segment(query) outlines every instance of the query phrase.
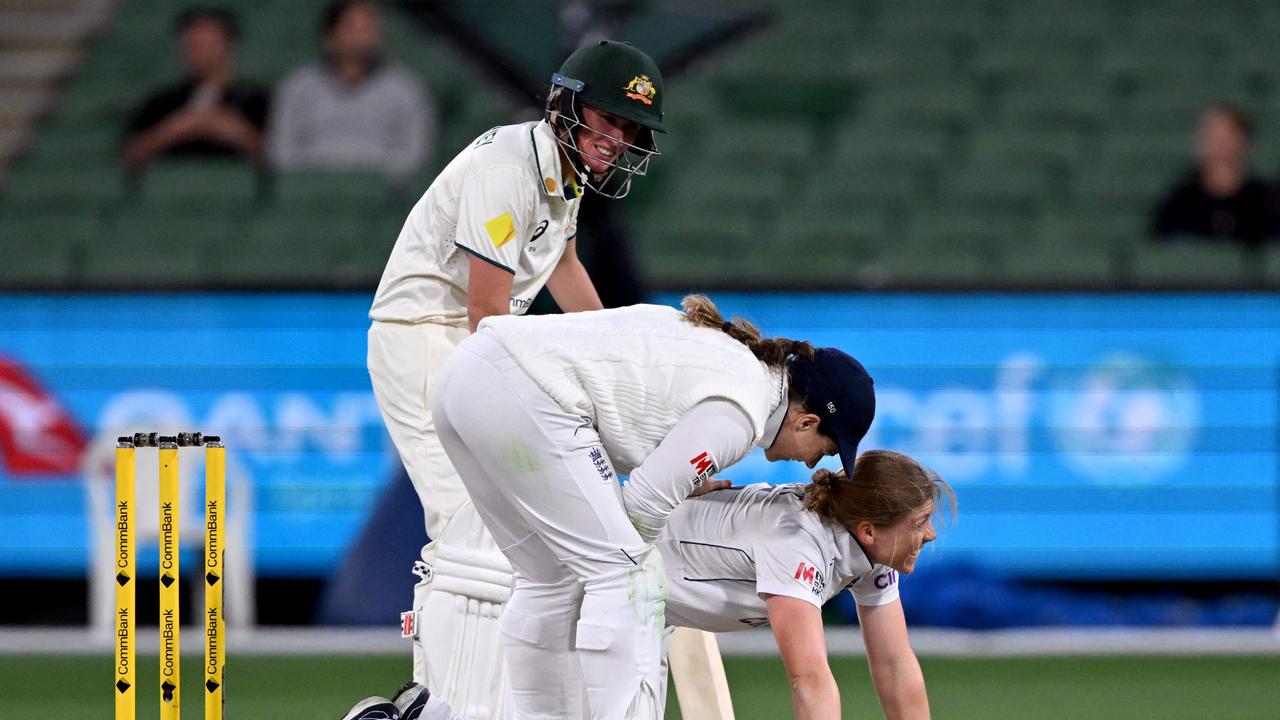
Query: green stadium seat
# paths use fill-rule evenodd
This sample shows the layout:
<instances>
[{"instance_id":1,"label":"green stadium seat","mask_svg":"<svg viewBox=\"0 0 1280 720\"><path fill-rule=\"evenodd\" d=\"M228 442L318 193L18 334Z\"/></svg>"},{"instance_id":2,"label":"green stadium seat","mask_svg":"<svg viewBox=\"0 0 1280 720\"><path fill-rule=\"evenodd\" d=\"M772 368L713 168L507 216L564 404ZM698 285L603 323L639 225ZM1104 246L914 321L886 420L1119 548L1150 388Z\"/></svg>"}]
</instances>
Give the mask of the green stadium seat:
<instances>
[{"instance_id":1,"label":"green stadium seat","mask_svg":"<svg viewBox=\"0 0 1280 720\"><path fill-rule=\"evenodd\" d=\"M914 78L929 77L951 77L958 66L959 55L955 49L946 45L907 43L900 40L876 37L865 41L852 43L848 51L846 60L848 72L863 85L878 85L911 82Z\"/></svg>"},{"instance_id":2,"label":"green stadium seat","mask_svg":"<svg viewBox=\"0 0 1280 720\"><path fill-rule=\"evenodd\" d=\"M1135 259L1135 275L1139 286L1150 288L1240 288L1249 286L1255 275L1249 264L1257 259L1236 243L1201 240L1150 242L1139 244Z\"/></svg>"},{"instance_id":3,"label":"green stadium seat","mask_svg":"<svg viewBox=\"0 0 1280 720\"><path fill-rule=\"evenodd\" d=\"M741 216L680 213L660 225L648 225L641 228L637 244L645 275L661 286L695 291L724 286L725 284L758 282L762 283L781 282L783 275L775 272L780 258L771 253L767 242L769 235L756 222Z\"/></svg>"},{"instance_id":4,"label":"green stadium seat","mask_svg":"<svg viewBox=\"0 0 1280 720\"><path fill-rule=\"evenodd\" d=\"M944 200L976 208L1014 213L1029 216L1043 203L1053 197L1049 171L1042 163L1030 163L976 156L965 164L948 168L940 176L940 194Z\"/></svg>"},{"instance_id":5,"label":"green stadium seat","mask_svg":"<svg viewBox=\"0 0 1280 720\"><path fill-rule=\"evenodd\" d=\"M150 163L141 174L138 187L138 199L149 204L164 205L173 208L218 209L245 212L261 197L260 175L257 169L248 163L236 160L161 160Z\"/></svg>"},{"instance_id":6,"label":"green stadium seat","mask_svg":"<svg viewBox=\"0 0 1280 720\"><path fill-rule=\"evenodd\" d=\"M941 164L952 150L951 134L944 129L935 127L905 126L893 122L871 120L862 122L846 124L838 130L835 137L836 153L835 158L838 163L849 162L870 161L888 164L905 164L915 167L931 166Z\"/></svg>"},{"instance_id":7,"label":"green stadium seat","mask_svg":"<svg viewBox=\"0 0 1280 720\"><path fill-rule=\"evenodd\" d=\"M84 246L80 281L85 285L96 288L130 288L176 290L191 290L206 285L214 254L238 237L242 229L241 217L228 213L180 214L155 208L124 206L97 237Z\"/></svg>"},{"instance_id":8,"label":"green stadium seat","mask_svg":"<svg viewBox=\"0 0 1280 720\"><path fill-rule=\"evenodd\" d=\"M1137 87L1152 81L1174 83L1180 78L1188 82L1211 76L1217 69L1216 57L1207 48L1192 46L1178 46L1167 42L1160 38L1142 38L1127 37L1114 39L1104 48L1100 61L1103 78Z\"/></svg>"},{"instance_id":9,"label":"green stadium seat","mask_svg":"<svg viewBox=\"0 0 1280 720\"><path fill-rule=\"evenodd\" d=\"M4 262L0 264L0 287L8 290L19 289L69 289L75 281L77 254L80 248L93 240L99 222L93 214L79 213L52 214L42 213L22 213L10 211L0 213L0 256L4 256Z\"/></svg>"},{"instance_id":10,"label":"green stadium seat","mask_svg":"<svg viewBox=\"0 0 1280 720\"><path fill-rule=\"evenodd\" d=\"M810 128L800 123L773 120L765 121L731 123L707 133L703 140L701 158L710 166L730 171L783 172L789 173L801 170L815 155L815 136Z\"/></svg>"},{"instance_id":11,"label":"green stadium seat","mask_svg":"<svg viewBox=\"0 0 1280 720\"><path fill-rule=\"evenodd\" d=\"M391 202L392 198L388 184L383 176L368 173L309 170L274 173L269 182L269 195L272 202L279 207L302 213L340 214L345 213L367 214L381 210Z\"/></svg>"},{"instance_id":12,"label":"green stadium seat","mask_svg":"<svg viewBox=\"0 0 1280 720\"><path fill-rule=\"evenodd\" d=\"M1128 107L1129 118L1148 127L1166 127L1183 130L1187 137L1195 126L1199 117L1206 108L1219 103L1230 102L1249 107L1249 93L1247 89L1233 84L1220 77L1202 80L1189 79L1151 82L1137 88Z\"/></svg>"},{"instance_id":13,"label":"green stadium seat","mask_svg":"<svg viewBox=\"0 0 1280 720\"><path fill-rule=\"evenodd\" d=\"M9 203L29 209L44 208L51 212L74 211L95 211L114 206L126 197L126 181L123 171L113 163L109 165L87 165L83 167L59 167L21 166L15 169L13 176L5 191L5 197Z\"/></svg>"},{"instance_id":14,"label":"green stadium seat","mask_svg":"<svg viewBox=\"0 0 1280 720\"><path fill-rule=\"evenodd\" d=\"M1056 172L1068 167L1073 167L1089 155L1092 140L1086 133L1070 128L1048 125L1011 123L985 124L974 129L969 135L967 147L967 157L984 163L1038 165L1048 171Z\"/></svg>"},{"instance_id":15,"label":"green stadium seat","mask_svg":"<svg viewBox=\"0 0 1280 720\"><path fill-rule=\"evenodd\" d=\"M977 79L1002 84L1018 81L1038 83L1046 78L1078 78L1088 74L1090 56L1087 47L1075 40L1035 34L1007 36L997 42L988 42L978 47L971 64L972 72Z\"/></svg>"},{"instance_id":16,"label":"green stadium seat","mask_svg":"<svg viewBox=\"0 0 1280 720\"><path fill-rule=\"evenodd\" d=\"M865 207L903 206L920 197L923 188L922 173L915 165L876 157L855 157L838 161L813 176L804 186L805 196L815 203L833 207L851 205L856 208Z\"/></svg>"},{"instance_id":17,"label":"green stadium seat","mask_svg":"<svg viewBox=\"0 0 1280 720\"><path fill-rule=\"evenodd\" d=\"M1106 0L1078 0L1068 3L1057 0L1019 0L1010 4L1005 24L1005 37L1054 37L1086 44L1098 42L1107 36L1116 23L1116 4Z\"/></svg>"},{"instance_id":18,"label":"green stadium seat","mask_svg":"<svg viewBox=\"0 0 1280 720\"><path fill-rule=\"evenodd\" d=\"M381 277L403 224L403 217L396 221L394 216L388 216L364 223L359 234L346 234L334 244L332 260L327 276L335 286L345 289L376 286Z\"/></svg>"},{"instance_id":19,"label":"green stadium seat","mask_svg":"<svg viewBox=\"0 0 1280 720\"><path fill-rule=\"evenodd\" d=\"M1233 80L1244 84L1255 85L1261 84L1266 85L1273 82L1280 64L1280 47L1270 35L1263 38L1251 37L1240 37L1227 44L1223 66L1230 71Z\"/></svg>"},{"instance_id":20,"label":"green stadium seat","mask_svg":"<svg viewBox=\"0 0 1280 720\"><path fill-rule=\"evenodd\" d=\"M914 44L924 44L929 41L949 40L960 41L975 41L991 33L994 23L982 4L947 0L896 0L883 6L878 29L886 37Z\"/></svg>"},{"instance_id":21,"label":"green stadium seat","mask_svg":"<svg viewBox=\"0 0 1280 720\"><path fill-rule=\"evenodd\" d=\"M1144 217L1154 210L1154 206L1168 191L1178 179L1178 171L1171 172L1145 161L1130 161L1126 158L1113 159L1104 157L1099 163L1081 167L1075 172L1072 183L1075 206L1083 210L1106 212L1121 211Z\"/></svg>"},{"instance_id":22,"label":"green stadium seat","mask_svg":"<svg viewBox=\"0 0 1280 720\"><path fill-rule=\"evenodd\" d=\"M1093 130L1102 126L1112 111L1114 102L1108 87L1087 75L1041 75L1027 81L1009 84L1000 95L999 106L1001 115L1009 124L1039 127L1066 127Z\"/></svg>"},{"instance_id":23,"label":"green stadium seat","mask_svg":"<svg viewBox=\"0 0 1280 720\"><path fill-rule=\"evenodd\" d=\"M1264 276L1267 287L1274 290L1280 290L1280 243L1273 240L1266 245L1264 257Z\"/></svg>"},{"instance_id":24,"label":"green stadium seat","mask_svg":"<svg viewBox=\"0 0 1280 720\"><path fill-rule=\"evenodd\" d=\"M1109 214L1074 209L1041 214L1033 232L1006 245L1005 260L1013 283L1029 287L1100 287L1131 281L1132 248L1145 233L1144 226L1129 213Z\"/></svg>"},{"instance_id":25,"label":"green stadium seat","mask_svg":"<svg viewBox=\"0 0 1280 720\"><path fill-rule=\"evenodd\" d=\"M1223 45L1234 42L1249 28L1243 7L1228 2L1216 3L1212 12L1208 12L1201 1L1179 2L1175 0L1162 0L1158 2L1135 4L1131 23L1136 35L1152 41L1163 41L1174 47L1191 44L1210 45L1219 48Z\"/></svg>"},{"instance_id":26,"label":"green stadium seat","mask_svg":"<svg viewBox=\"0 0 1280 720\"><path fill-rule=\"evenodd\" d=\"M1032 288L1093 288L1105 286L1115 280L1114 260L1107 254L1085 252L1055 244L1027 243L1006 253L1004 267L1008 273L1007 280L1011 285Z\"/></svg>"},{"instance_id":27,"label":"green stadium seat","mask_svg":"<svg viewBox=\"0 0 1280 720\"><path fill-rule=\"evenodd\" d=\"M775 33L749 42L726 57L714 80L719 105L733 115L744 117L817 117L834 118L843 115L851 105L856 88L853 74L832 53L830 46L796 35L788 36Z\"/></svg>"},{"instance_id":28,"label":"green stadium seat","mask_svg":"<svg viewBox=\"0 0 1280 720\"><path fill-rule=\"evenodd\" d=\"M1113 122L1106 129L1100 141L1101 156L1122 163L1147 163L1155 166L1157 170L1184 166L1191 162L1193 125L1180 123L1169 125L1158 125L1135 119L1125 123Z\"/></svg>"},{"instance_id":29,"label":"green stadium seat","mask_svg":"<svg viewBox=\"0 0 1280 720\"><path fill-rule=\"evenodd\" d=\"M882 256L889 272L895 280L909 285L951 287L998 282L1004 270L1005 247L1019 238L1028 236L1028 224L1014 216L980 211L967 207L941 206L936 209L911 213L908 218L906 235L902 242L891 243L884 248Z\"/></svg>"},{"instance_id":30,"label":"green stadium seat","mask_svg":"<svg viewBox=\"0 0 1280 720\"><path fill-rule=\"evenodd\" d=\"M775 237L777 254L774 265L782 273L803 283L807 275L809 284L832 288L876 286L883 282L884 274L880 256L883 248L893 240L890 217L882 211L851 208L847 205L830 205L811 202L791 209L780 217Z\"/></svg>"},{"instance_id":31,"label":"green stadium seat","mask_svg":"<svg viewBox=\"0 0 1280 720\"><path fill-rule=\"evenodd\" d=\"M868 93L861 109L862 117L885 122L895 122L911 125L922 125L944 127L963 126L978 116L979 102L975 88L970 84L946 82L913 81L879 87Z\"/></svg>"},{"instance_id":32,"label":"green stadium seat","mask_svg":"<svg viewBox=\"0 0 1280 720\"><path fill-rule=\"evenodd\" d=\"M745 171L718 172L705 176L686 175L677 179L670 189L667 202L671 206L677 205L698 215L745 218L761 225L771 220L777 208L794 201L797 190L777 172ZM671 211L658 206L657 211L665 216Z\"/></svg>"},{"instance_id":33,"label":"green stadium seat","mask_svg":"<svg viewBox=\"0 0 1280 720\"><path fill-rule=\"evenodd\" d=\"M274 209L257 214L249 219L247 230L231 241L219 247L212 259L209 270L210 279L218 286L291 288L300 287L333 287L344 285L337 267L338 259L349 248L367 238L371 226L361 216L347 213L321 214L297 213L287 209ZM381 254L383 265L393 239L377 238L377 245L388 249Z\"/></svg>"},{"instance_id":34,"label":"green stadium seat","mask_svg":"<svg viewBox=\"0 0 1280 720\"><path fill-rule=\"evenodd\" d=\"M23 163L51 169L56 168L67 171L74 171L87 166L115 165L118 161L121 135L118 127L67 122L49 122L35 135L25 151Z\"/></svg>"}]
</instances>

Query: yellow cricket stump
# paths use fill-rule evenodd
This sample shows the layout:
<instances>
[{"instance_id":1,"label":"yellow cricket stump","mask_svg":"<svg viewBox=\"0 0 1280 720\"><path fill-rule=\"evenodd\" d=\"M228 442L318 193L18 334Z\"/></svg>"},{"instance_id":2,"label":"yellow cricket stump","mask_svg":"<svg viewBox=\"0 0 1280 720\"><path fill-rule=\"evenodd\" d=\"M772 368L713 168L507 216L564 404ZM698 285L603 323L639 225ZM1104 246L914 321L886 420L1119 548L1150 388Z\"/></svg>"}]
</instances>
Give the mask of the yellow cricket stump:
<instances>
[{"instance_id":1,"label":"yellow cricket stump","mask_svg":"<svg viewBox=\"0 0 1280 720\"><path fill-rule=\"evenodd\" d=\"M180 625L179 602L180 595L179 538L179 493L178 444L167 438L159 443L159 491L160 563L160 679L160 720L180 720L181 709L180 698Z\"/></svg>"},{"instance_id":2,"label":"yellow cricket stump","mask_svg":"<svg viewBox=\"0 0 1280 720\"><path fill-rule=\"evenodd\" d=\"M115 553L113 557L116 584L115 595L115 670L114 691L116 720L134 720L136 711L135 640L134 636L136 607L135 510L135 447L131 444L123 441L117 444L116 455Z\"/></svg>"},{"instance_id":3,"label":"yellow cricket stump","mask_svg":"<svg viewBox=\"0 0 1280 720\"><path fill-rule=\"evenodd\" d=\"M223 609L223 569L225 513L225 448L220 441L206 444L206 498L204 571L205 589L205 720L222 720L224 703L223 680L226 652L226 636Z\"/></svg>"}]
</instances>

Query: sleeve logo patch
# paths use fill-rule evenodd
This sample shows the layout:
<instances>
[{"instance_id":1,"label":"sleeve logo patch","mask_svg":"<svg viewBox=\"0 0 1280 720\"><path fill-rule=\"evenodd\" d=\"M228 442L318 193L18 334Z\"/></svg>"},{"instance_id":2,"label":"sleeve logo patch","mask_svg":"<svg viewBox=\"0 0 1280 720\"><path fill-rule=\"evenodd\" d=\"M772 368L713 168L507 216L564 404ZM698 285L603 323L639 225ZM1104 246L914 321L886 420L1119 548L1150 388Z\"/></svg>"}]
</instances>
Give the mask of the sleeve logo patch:
<instances>
[{"instance_id":1,"label":"sleeve logo patch","mask_svg":"<svg viewBox=\"0 0 1280 720\"><path fill-rule=\"evenodd\" d=\"M891 570L875 577L874 582L875 587L882 590L886 589L893 585L897 584L897 575L896 571Z\"/></svg>"},{"instance_id":2,"label":"sleeve logo patch","mask_svg":"<svg viewBox=\"0 0 1280 720\"><path fill-rule=\"evenodd\" d=\"M484 223L485 228L494 247L498 249L515 237L514 225L510 213L504 213Z\"/></svg>"},{"instance_id":3,"label":"sleeve logo patch","mask_svg":"<svg viewBox=\"0 0 1280 720\"><path fill-rule=\"evenodd\" d=\"M690 463L694 468L696 475L694 479L694 487L700 486L707 479L717 472L719 468L708 452L705 451L690 460Z\"/></svg>"},{"instance_id":4,"label":"sleeve logo patch","mask_svg":"<svg viewBox=\"0 0 1280 720\"><path fill-rule=\"evenodd\" d=\"M809 565L804 562L800 562L793 578L811 589L812 593L819 596L825 588L825 579L822 573L814 566Z\"/></svg>"}]
</instances>

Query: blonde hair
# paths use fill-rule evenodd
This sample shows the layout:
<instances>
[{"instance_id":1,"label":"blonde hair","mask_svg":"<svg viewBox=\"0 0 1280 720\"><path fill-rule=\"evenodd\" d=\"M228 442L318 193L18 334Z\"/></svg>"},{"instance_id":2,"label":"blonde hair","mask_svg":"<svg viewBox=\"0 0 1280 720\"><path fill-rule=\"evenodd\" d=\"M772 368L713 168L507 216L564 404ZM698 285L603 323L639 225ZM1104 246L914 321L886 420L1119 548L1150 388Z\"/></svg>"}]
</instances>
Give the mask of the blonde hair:
<instances>
[{"instance_id":1,"label":"blonde hair","mask_svg":"<svg viewBox=\"0 0 1280 720\"><path fill-rule=\"evenodd\" d=\"M687 295L682 301L686 320L696 326L719 329L744 345L764 364L774 369L785 369L788 360L793 356L811 360L815 353L811 343L780 338L762 338L760 331L754 324L740 317L725 321L717 306L704 294Z\"/></svg>"},{"instance_id":2,"label":"blonde hair","mask_svg":"<svg viewBox=\"0 0 1280 720\"><path fill-rule=\"evenodd\" d=\"M824 522L852 530L859 521L868 521L877 527L887 527L933 500L936 512L948 508L950 518L955 516L955 494L946 481L905 454L884 450L873 450L862 453L856 460L853 480L843 474L821 469L814 473L811 484L805 487L804 507L817 514Z\"/></svg>"}]
</instances>

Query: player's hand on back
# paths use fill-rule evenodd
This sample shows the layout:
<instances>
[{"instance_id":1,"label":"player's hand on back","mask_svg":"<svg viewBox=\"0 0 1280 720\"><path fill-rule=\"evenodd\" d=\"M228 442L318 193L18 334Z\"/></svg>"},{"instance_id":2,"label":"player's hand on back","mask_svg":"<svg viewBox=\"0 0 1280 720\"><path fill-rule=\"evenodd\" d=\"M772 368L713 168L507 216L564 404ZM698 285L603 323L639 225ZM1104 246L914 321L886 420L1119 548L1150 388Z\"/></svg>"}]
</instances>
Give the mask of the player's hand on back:
<instances>
[{"instance_id":1,"label":"player's hand on back","mask_svg":"<svg viewBox=\"0 0 1280 720\"><path fill-rule=\"evenodd\" d=\"M701 484L693 489L688 496L690 498L696 497L718 490L730 488L732 485L732 481L723 479L713 478L709 478Z\"/></svg>"}]
</instances>

